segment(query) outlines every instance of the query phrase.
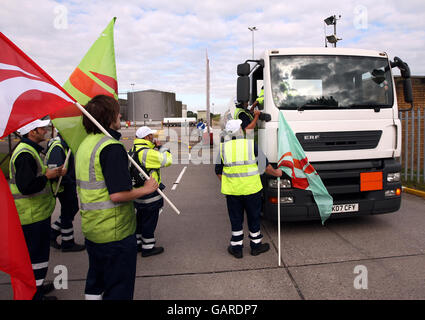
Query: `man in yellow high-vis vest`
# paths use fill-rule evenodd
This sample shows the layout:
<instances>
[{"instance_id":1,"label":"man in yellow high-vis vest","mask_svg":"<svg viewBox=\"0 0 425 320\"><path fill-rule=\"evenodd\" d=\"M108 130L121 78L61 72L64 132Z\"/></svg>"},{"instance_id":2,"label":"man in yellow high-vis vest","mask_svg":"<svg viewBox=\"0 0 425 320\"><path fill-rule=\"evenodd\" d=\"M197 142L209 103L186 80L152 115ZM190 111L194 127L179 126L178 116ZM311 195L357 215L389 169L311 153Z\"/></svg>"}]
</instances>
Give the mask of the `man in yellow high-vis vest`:
<instances>
[{"instance_id":1,"label":"man in yellow high-vis vest","mask_svg":"<svg viewBox=\"0 0 425 320\"><path fill-rule=\"evenodd\" d=\"M71 153L68 161L67 174L63 177L57 194L61 207L61 212L56 221L51 224L51 246L64 252L75 252L84 250L86 246L75 243L74 236L73 220L76 214L79 210L79 206L76 188L74 155ZM71 151L64 139L61 136L59 132L57 136L49 141L45 161L45 165L58 167L64 164L67 153ZM52 186L52 191L55 192L59 181L53 181ZM61 244L59 245L56 239L60 236L61 240Z\"/></svg>"},{"instance_id":2,"label":"man in yellow high-vis vest","mask_svg":"<svg viewBox=\"0 0 425 320\"><path fill-rule=\"evenodd\" d=\"M137 220L136 235L138 244L138 248L141 253L142 257L147 257L159 254L163 252L164 248L160 246L156 246L155 231L158 221L160 209L163 207L164 201L161 195L157 192L141 197L135 200L135 207L137 211ZM149 176L156 180L162 191L165 187L161 182L161 168L169 167L172 163L172 156L168 149L162 148L160 143L154 139L154 134L158 131L142 125L136 132L136 137L132 151L136 156L135 160ZM133 183L133 186L138 186Z\"/></svg>"},{"instance_id":3,"label":"man in yellow high-vis vest","mask_svg":"<svg viewBox=\"0 0 425 320\"><path fill-rule=\"evenodd\" d=\"M44 164L40 155L43 149L39 144L44 141L44 137L47 132L45 127L49 124L50 120L36 120L17 130L22 136L21 142L17 146L12 154L9 166L10 178L10 186L11 190L22 226L31 261L36 282L37 291L33 299L38 300L56 300L55 296L45 296L45 294L53 290L53 284L46 285L44 282L48 268L50 249L50 225L51 215L54 211L56 202L52 193L50 181L67 172L60 167L55 169L48 169Z\"/></svg>"},{"instance_id":4,"label":"man in yellow high-vis vest","mask_svg":"<svg viewBox=\"0 0 425 320\"><path fill-rule=\"evenodd\" d=\"M221 192L226 195L227 206L232 230L232 234L228 251L232 255L237 258L243 258L243 232L244 210L247 214L251 253L255 256L260 254L269 250L269 243L262 243L262 236L260 228L260 221L262 204L261 191L263 187L261 182L260 175L264 169L266 173L277 177L282 176L282 171L274 168L269 164L267 159L252 139L246 139L242 131L241 124L241 120L229 120L226 124L226 133L231 136L231 139L223 139L220 145L220 161L217 161L215 171L221 182ZM259 170L259 164L263 167Z\"/></svg>"},{"instance_id":5,"label":"man in yellow high-vis vest","mask_svg":"<svg viewBox=\"0 0 425 320\"><path fill-rule=\"evenodd\" d=\"M137 246L135 234L136 224L136 216L132 200L153 192L159 187L154 179L149 179L142 188L133 189L130 174L128 170L128 157L125 147L119 140L121 135L118 131L120 127L120 106L114 98L103 95L97 95L86 104L86 109L108 132L113 138L107 136L87 117L83 115L83 124L88 135L81 143L76 153L75 159L77 190L80 200L80 207L82 228L89 260L89 268L86 281L85 296L86 300L129 300L133 298L135 281L137 256Z\"/></svg>"}]
</instances>

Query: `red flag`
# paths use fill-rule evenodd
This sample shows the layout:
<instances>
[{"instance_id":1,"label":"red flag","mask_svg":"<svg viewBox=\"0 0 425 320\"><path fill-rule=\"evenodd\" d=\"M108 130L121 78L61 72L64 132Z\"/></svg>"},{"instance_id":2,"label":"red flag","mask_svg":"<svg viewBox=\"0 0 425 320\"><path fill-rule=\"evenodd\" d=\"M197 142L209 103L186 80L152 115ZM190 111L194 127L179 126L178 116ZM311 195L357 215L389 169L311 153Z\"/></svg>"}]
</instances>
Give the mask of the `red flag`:
<instances>
[{"instance_id":1,"label":"red flag","mask_svg":"<svg viewBox=\"0 0 425 320\"><path fill-rule=\"evenodd\" d=\"M74 103L75 100L54 80L32 60L5 36L0 31L0 138L6 136L36 119L41 118L62 108Z\"/></svg>"},{"instance_id":2,"label":"red flag","mask_svg":"<svg viewBox=\"0 0 425 320\"><path fill-rule=\"evenodd\" d=\"M0 171L0 269L10 275L14 294L14 300L31 300L36 291L36 284L28 251L24 237L21 225L13 198L8 184L1 170Z\"/></svg>"},{"instance_id":3,"label":"red flag","mask_svg":"<svg viewBox=\"0 0 425 320\"><path fill-rule=\"evenodd\" d=\"M0 138L8 135L26 124L43 117L62 108L74 103L73 98L43 70L5 36L0 31ZM2 172L0 178L0 269L10 274L15 299L32 299L36 289L34 276L28 251L16 207L8 185Z\"/></svg>"}]
</instances>

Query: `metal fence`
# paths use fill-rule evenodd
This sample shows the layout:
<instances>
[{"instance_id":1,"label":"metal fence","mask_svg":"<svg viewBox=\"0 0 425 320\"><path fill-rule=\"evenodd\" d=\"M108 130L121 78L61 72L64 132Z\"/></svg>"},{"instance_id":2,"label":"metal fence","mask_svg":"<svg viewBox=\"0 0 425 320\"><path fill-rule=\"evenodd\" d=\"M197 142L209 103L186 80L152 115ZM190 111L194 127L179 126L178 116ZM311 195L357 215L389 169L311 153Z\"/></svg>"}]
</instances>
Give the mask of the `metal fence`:
<instances>
[{"instance_id":1,"label":"metal fence","mask_svg":"<svg viewBox=\"0 0 425 320\"><path fill-rule=\"evenodd\" d=\"M404 181L421 182L425 182L425 173L424 140L425 118L425 108L421 107L418 107L408 112L400 112L399 115L402 125L402 150L401 154L402 172L402 177Z\"/></svg>"}]
</instances>

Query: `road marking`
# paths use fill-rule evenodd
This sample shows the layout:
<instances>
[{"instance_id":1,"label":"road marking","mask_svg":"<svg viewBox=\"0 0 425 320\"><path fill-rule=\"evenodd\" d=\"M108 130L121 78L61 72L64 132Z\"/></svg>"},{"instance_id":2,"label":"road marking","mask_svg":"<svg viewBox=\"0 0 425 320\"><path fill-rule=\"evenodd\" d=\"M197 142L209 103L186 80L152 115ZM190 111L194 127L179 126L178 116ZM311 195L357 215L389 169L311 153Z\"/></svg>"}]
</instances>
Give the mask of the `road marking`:
<instances>
[{"instance_id":1,"label":"road marking","mask_svg":"<svg viewBox=\"0 0 425 320\"><path fill-rule=\"evenodd\" d=\"M175 190L177 187L182 177L186 170L187 166L185 166L182 170L176 181L173 185L173 186L171 190Z\"/></svg>"}]
</instances>

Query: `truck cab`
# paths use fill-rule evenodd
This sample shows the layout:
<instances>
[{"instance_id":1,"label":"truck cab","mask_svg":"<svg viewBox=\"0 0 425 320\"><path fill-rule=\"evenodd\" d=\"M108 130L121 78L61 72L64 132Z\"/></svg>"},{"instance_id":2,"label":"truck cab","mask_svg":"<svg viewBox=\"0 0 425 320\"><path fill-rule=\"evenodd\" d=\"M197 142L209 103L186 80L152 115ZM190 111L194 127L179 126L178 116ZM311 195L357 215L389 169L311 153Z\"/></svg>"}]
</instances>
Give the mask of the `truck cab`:
<instances>
[{"instance_id":1,"label":"truck cab","mask_svg":"<svg viewBox=\"0 0 425 320\"><path fill-rule=\"evenodd\" d=\"M248 61L238 66L237 101L254 103L262 87L264 88L264 103L260 108L268 121L258 121L258 145L274 166L278 160L277 150L279 113L282 113L304 150L309 161L317 171L334 202L331 218L388 213L398 211L401 203L400 155L401 151L401 127L392 67L399 67L405 79L405 101L411 99L410 71L406 63L395 57L393 63L385 52L340 48L287 48L266 50L261 60ZM290 177L285 175L280 180L281 221L288 221L321 219L318 210L310 191L293 188ZM263 213L266 218L277 221L277 179L264 174L262 178L263 186Z\"/></svg>"}]
</instances>

